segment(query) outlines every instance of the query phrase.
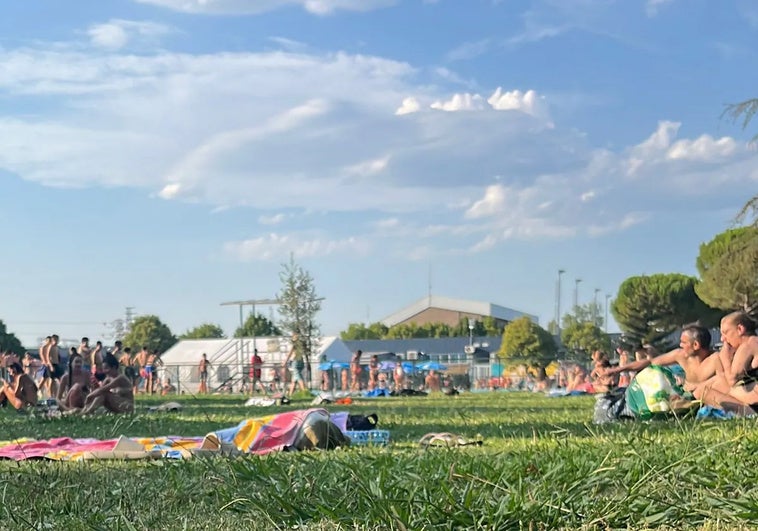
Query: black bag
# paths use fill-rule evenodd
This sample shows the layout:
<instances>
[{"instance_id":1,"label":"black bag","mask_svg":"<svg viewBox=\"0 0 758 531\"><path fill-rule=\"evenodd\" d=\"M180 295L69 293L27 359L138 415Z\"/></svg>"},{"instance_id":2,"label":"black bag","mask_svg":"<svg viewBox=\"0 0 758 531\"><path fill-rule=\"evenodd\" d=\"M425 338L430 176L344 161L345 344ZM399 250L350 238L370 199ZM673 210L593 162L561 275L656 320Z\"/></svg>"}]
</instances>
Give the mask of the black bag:
<instances>
[{"instance_id":1,"label":"black bag","mask_svg":"<svg viewBox=\"0 0 758 531\"><path fill-rule=\"evenodd\" d=\"M347 430L354 431L367 431L376 429L378 422L378 415L375 413L367 416L359 415L349 415L346 424Z\"/></svg>"}]
</instances>

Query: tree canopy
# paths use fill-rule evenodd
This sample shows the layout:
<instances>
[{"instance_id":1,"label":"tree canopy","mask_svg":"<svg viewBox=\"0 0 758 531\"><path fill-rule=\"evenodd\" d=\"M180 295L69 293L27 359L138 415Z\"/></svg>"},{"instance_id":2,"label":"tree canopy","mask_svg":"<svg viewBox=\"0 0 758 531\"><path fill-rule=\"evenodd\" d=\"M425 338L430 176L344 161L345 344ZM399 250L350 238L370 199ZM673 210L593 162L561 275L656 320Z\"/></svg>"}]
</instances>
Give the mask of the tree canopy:
<instances>
[{"instance_id":1,"label":"tree canopy","mask_svg":"<svg viewBox=\"0 0 758 531\"><path fill-rule=\"evenodd\" d=\"M8 332L7 327L4 322L0 319L0 352L5 352L9 351L22 356L24 353L24 349L19 339L12 333Z\"/></svg>"},{"instance_id":2,"label":"tree canopy","mask_svg":"<svg viewBox=\"0 0 758 531\"><path fill-rule=\"evenodd\" d=\"M454 327L442 322L434 322L421 324L415 323L404 323L389 327L380 322L373 323L368 326L362 323L350 323L347 330L340 332L341 338L345 340L370 339L399 339L420 338L467 337L471 334L476 337L493 336L500 336L503 332L503 327L499 326L494 318L488 316L481 319L475 319L473 330L469 330L469 320L465 317L460 319Z\"/></svg>"},{"instance_id":3,"label":"tree canopy","mask_svg":"<svg viewBox=\"0 0 758 531\"><path fill-rule=\"evenodd\" d=\"M592 353L596 350L600 350L608 353L611 348L611 343L608 335L591 321L582 322L574 320L569 326L562 330L561 339L568 353L569 357L577 361L589 361Z\"/></svg>"},{"instance_id":4,"label":"tree canopy","mask_svg":"<svg viewBox=\"0 0 758 531\"><path fill-rule=\"evenodd\" d=\"M758 228L751 226L727 230L713 238L710 242L701 244L696 264L702 280L696 287L697 294L710 305L725 311L742 310L754 316L758 315Z\"/></svg>"},{"instance_id":5,"label":"tree canopy","mask_svg":"<svg viewBox=\"0 0 758 531\"><path fill-rule=\"evenodd\" d=\"M282 332L271 320L260 314L254 314L251 312L245 321L242 327L238 327L235 332L234 337L256 337L281 336Z\"/></svg>"},{"instance_id":6,"label":"tree canopy","mask_svg":"<svg viewBox=\"0 0 758 531\"><path fill-rule=\"evenodd\" d=\"M698 321L704 326L710 326L719 320L720 313L709 307L696 295L695 288L698 282L696 278L676 273L635 276L628 278L621 284L617 296L610 307L616 321L628 340L633 344L649 343L655 346L666 347L666 338L680 326Z\"/></svg>"},{"instance_id":7,"label":"tree canopy","mask_svg":"<svg viewBox=\"0 0 758 531\"><path fill-rule=\"evenodd\" d=\"M557 347L553 338L548 332L535 323L528 317L522 317L515 320L505 327L502 343L498 355L505 360L516 363L521 363L533 366L543 367L555 358Z\"/></svg>"},{"instance_id":8,"label":"tree canopy","mask_svg":"<svg viewBox=\"0 0 758 531\"><path fill-rule=\"evenodd\" d=\"M151 350L163 353L176 343L177 339L172 333L168 326L161 321L156 315L144 315L136 318L132 323L129 331L124 338L123 343L134 350L146 346Z\"/></svg>"},{"instance_id":9,"label":"tree canopy","mask_svg":"<svg viewBox=\"0 0 758 531\"><path fill-rule=\"evenodd\" d=\"M218 325L210 323L204 323L186 331L186 332L179 336L179 339L217 339L224 338L225 336L223 329Z\"/></svg>"},{"instance_id":10,"label":"tree canopy","mask_svg":"<svg viewBox=\"0 0 758 531\"><path fill-rule=\"evenodd\" d=\"M310 355L317 347L320 334L320 328L315 318L321 308L321 299L316 291L314 279L310 274L294 261L294 257L290 255L290 261L282 266L280 277L282 287L278 297L281 302L279 308L282 330L291 334L297 333L299 344L306 356L306 363L309 363Z\"/></svg>"}]
</instances>

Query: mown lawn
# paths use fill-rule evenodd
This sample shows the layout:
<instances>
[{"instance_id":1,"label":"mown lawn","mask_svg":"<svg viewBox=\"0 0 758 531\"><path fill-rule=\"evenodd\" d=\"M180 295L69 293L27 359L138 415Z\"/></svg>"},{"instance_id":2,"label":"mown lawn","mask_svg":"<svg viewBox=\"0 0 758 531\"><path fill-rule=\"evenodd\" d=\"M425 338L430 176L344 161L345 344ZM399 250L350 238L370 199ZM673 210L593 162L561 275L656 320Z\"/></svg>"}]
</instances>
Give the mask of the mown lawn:
<instances>
[{"instance_id":1,"label":"mown lawn","mask_svg":"<svg viewBox=\"0 0 758 531\"><path fill-rule=\"evenodd\" d=\"M471 529L754 529L758 524L758 433L753 420L725 421L676 420L596 426L591 424L594 398L553 398L523 393L496 393L448 397L364 400L348 407L354 413L378 412L381 428L391 430L393 444L378 448L358 447L327 452L284 453L263 457L201 459L182 461L56 463L41 461L16 463L0 462L0 528L5 529ZM245 408L240 397L180 397L185 408L181 413L157 414L139 413L130 417L66 418L50 420L26 417L7 411L0 413L0 439L19 437L49 438L62 436L109 438L117 436L199 435L237 424L241 419L278 410ZM427 432L449 431L485 439L482 447L420 449L416 441ZM279 410L308 407L305 399ZM139 400L140 409L157 401Z\"/></svg>"}]
</instances>

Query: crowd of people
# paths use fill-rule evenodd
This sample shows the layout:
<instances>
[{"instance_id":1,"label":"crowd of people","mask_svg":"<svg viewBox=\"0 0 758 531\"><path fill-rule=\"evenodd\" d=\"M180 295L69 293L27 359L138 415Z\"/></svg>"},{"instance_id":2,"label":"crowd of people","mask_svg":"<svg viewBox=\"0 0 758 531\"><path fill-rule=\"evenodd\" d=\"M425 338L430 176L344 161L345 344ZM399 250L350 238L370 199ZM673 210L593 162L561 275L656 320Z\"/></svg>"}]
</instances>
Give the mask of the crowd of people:
<instances>
[{"instance_id":1,"label":"crowd of people","mask_svg":"<svg viewBox=\"0 0 758 531\"><path fill-rule=\"evenodd\" d=\"M119 341L107 352L100 340L91 347L89 338L83 337L78 347L73 347L65 354L61 350L58 335L53 334L45 338L39 349L38 357L27 351L21 359L13 352L0 353L0 376L2 380L2 391L0 395L0 407L8 404L19 410L42 402L47 406L54 406L68 414L90 414L102 408L113 413L133 412L134 406L134 396L141 392L152 394L159 392L163 394L177 389L169 381L160 382L157 376L157 368L161 363L159 353L144 347L134 354Z\"/></svg>"}]
</instances>

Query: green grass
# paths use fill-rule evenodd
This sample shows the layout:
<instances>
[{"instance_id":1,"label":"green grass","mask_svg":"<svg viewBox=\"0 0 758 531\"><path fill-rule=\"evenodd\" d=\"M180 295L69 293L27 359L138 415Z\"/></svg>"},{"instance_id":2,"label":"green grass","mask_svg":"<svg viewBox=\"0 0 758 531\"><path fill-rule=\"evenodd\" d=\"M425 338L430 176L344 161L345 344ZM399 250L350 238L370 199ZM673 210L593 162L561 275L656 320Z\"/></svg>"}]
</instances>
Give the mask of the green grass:
<instances>
[{"instance_id":1,"label":"green grass","mask_svg":"<svg viewBox=\"0 0 758 531\"><path fill-rule=\"evenodd\" d=\"M3 529L596 529L753 529L758 523L758 438L754 421L705 422L676 420L592 426L593 398L554 398L522 393L496 393L446 397L364 400L348 408L353 412L378 412L381 428L391 430L393 444L379 448L359 447L328 452L284 453L262 457L176 461L59 463L42 461L16 463L0 462L0 514ZM239 397L181 397L185 410L175 414L139 414L129 417L65 418L49 420L2 412L0 438L26 437L45 438L62 436L107 438L116 436L199 435L236 424L243 418L280 410L307 407L305 400L281 409L245 409ZM416 443L425 432L452 431L468 437L483 436L483 447L420 449ZM156 401L140 400L140 409Z\"/></svg>"}]
</instances>

